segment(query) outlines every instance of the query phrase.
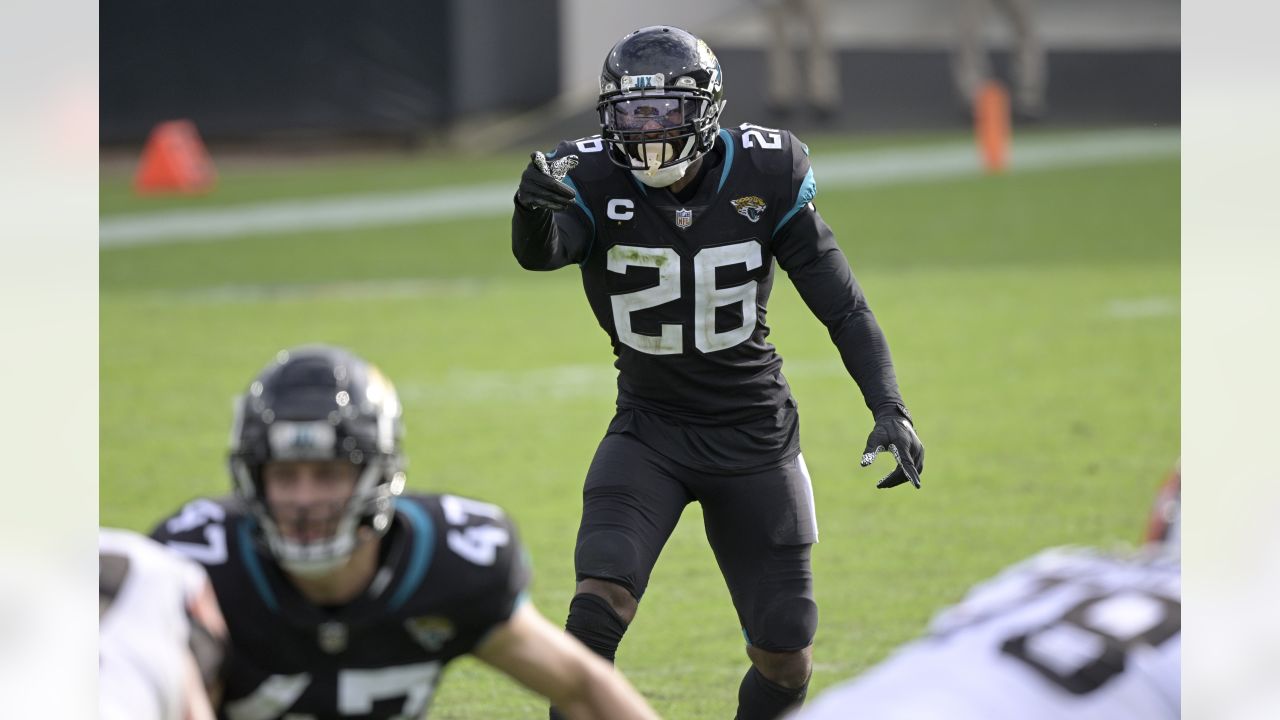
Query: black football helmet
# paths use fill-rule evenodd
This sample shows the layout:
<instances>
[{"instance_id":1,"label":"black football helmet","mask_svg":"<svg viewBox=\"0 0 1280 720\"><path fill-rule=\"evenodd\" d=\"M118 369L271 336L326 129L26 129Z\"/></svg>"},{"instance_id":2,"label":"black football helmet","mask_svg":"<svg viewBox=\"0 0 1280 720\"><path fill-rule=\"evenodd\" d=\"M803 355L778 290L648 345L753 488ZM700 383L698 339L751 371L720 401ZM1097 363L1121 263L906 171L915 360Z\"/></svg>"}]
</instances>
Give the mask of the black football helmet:
<instances>
[{"instance_id":1,"label":"black football helmet","mask_svg":"<svg viewBox=\"0 0 1280 720\"><path fill-rule=\"evenodd\" d=\"M679 28L667 26L651 26L634 31L622 38L610 51L603 65L598 106L603 137L613 163L634 172L654 171L692 162L713 148L719 128L719 120L724 104L721 69L718 60L704 41Z\"/></svg>"},{"instance_id":2,"label":"black football helmet","mask_svg":"<svg viewBox=\"0 0 1280 720\"><path fill-rule=\"evenodd\" d=\"M404 489L405 477L400 442L403 433L400 402L392 384L371 364L343 348L313 344L281 351L237 400L230 442L229 463L235 492L257 519L267 547L286 570L301 574L325 573L345 563L358 544L358 528L367 526L380 535L390 527L396 498ZM330 460L348 460L360 469L355 489L344 506L331 510L324 527L333 529L332 534L310 542L293 541L280 532L281 519L274 516L265 499L262 468L271 461Z\"/></svg>"}]
</instances>

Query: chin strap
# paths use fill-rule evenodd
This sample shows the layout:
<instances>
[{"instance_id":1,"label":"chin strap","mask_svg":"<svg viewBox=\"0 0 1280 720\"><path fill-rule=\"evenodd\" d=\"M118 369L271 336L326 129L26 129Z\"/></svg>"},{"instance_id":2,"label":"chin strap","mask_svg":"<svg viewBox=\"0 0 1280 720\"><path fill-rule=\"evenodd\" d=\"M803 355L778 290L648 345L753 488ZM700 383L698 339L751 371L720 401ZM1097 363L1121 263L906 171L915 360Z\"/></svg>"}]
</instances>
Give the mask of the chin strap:
<instances>
[{"instance_id":1,"label":"chin strap","mask_svg":"<svg viewBox=\"0 0 1280 720\"><path fill-rule=\"evenodd\" d=\"M681 179L686 173L691 161L687 160L673 166L652 170L632 170L633 175L642 183L650 187L659 188L670 186Z\"/></svg>"},{"instance_id":2,"label":"chin strap","mask_svg":"<svg viewBox=\"0 0 1280 720\"><path fill-rule=\"evenodd\" d=\"M636 169L632 170L634 176L642 183L648 186L657 188L666 187L680 180L686 173L692 162L692 158L688 158L668 167L661 167L662 163L668 160L673 149L670 142L645 143L643 149L647 168L642 170ZM682 154L692 154L697 147L697 138L689 138Z\"/></svg>"}]
</instances>

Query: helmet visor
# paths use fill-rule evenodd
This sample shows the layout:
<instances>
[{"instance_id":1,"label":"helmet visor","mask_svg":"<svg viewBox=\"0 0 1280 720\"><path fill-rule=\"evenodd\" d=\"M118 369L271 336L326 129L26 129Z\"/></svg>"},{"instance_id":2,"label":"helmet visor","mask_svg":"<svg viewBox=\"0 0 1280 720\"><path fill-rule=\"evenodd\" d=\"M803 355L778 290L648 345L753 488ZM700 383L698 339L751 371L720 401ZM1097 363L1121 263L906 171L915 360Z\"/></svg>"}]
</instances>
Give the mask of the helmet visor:
<instances>
[{"instance_id":1,"label":"helmet visor","mask_svg":"<svg viewBox=\"0 0 1280 720\"><path fill-rule=\"evenodd\" d=\"M680 129L684 132L694 132L694 126L705 113L707 102L706 98L684 95L646 96L633 95L613 98L600 103L601 124L608 132L623 134L665 132Z\"/></svg>"},{"instance_id":2,"label":"helmet visor","mask_svg":"<svg viewBox=\"0 0 1280 720\"><path fill-rule=\"evenodd\" d=\"M693 103L677 98L647 97L612 102L605 108L606 122L620 132L645 132L667 130L683 126L692 114L686 106Z\"/></svg>"},{"instance_id":3,"label":"helmet visor","mask_svg":"<svg viewBox=\"0 0 1280 720\"><path fill-rule=\"evenodd\" d=\"M664 95L621 95L602 101L599 105L604 140L610 144L613 151L610 156L616 164L631 169L651 169L655 157L662 168L690 160L695 153L700 126L704 123L708 102L706 98L688 94L671 93Z\"/></svg>"}]
</instances>

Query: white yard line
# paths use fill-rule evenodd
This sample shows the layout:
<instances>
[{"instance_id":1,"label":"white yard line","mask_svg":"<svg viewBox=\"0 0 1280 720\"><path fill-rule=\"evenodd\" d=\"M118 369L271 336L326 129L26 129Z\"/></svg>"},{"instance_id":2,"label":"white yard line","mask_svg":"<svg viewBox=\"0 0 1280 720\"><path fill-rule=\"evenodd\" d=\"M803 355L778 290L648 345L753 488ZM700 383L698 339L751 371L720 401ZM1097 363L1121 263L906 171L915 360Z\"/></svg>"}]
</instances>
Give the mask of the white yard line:
<instances>
[{"instance_id":1,"label":"white yard line","mask_svg":"<svg viewBox=\"0 0 1280 720\"><path fill-rule=\"evenodd\" d=\"M1148 297L1150 298L1120 299L1111 301L1106 308L1106 312L1109 317L1117 319L1138 319L1160 317L1170 317L1180 315L1180 300L1176 297Z\"/></svg>"},{"instance_id":2,"label":"white yard line","mask_svg":"<svg viewBox=\"0 0 1280 720\"><path fill-rule=\"evenodd\" d=\"M411 298L475 295L484 292L487 282L484 278L417 278L360 280L299 284L269 284L205 286L188 289L145 292L136 297L169 303L178 302L199 305L214 305L240 303L347 300Z\"/></svg>"},{"instance_id":3,"label":"white yard line","mask_svg":"<svg viewBox=\"0 0 1280 720\"><path fill-rule=\"evenodd\" d=\"M820 190L825 187L873 186L926 181L980 175L981 169L977 152L970 143L952 143L943 145L868 151L818 158L816 170ZM1177 155L1180 149L1179 133L1175 130L1125 130L1098 132L1053 138L1035 138L1014 143L1009 162L1011 173L1106 164Z\"/></svg>"},{"instance_id":4,"label":"white yard line","mask_svg":"<svg viewBox=\"0 0 1280 720\"><path fill-rule=\"evenodd\" d=\"M515 184L505 182L425 191L355 195L292 201L277 201L205 210L180 210L109 217L100 221L100 247L110 247L231 239L245 235L346 229L404 224L427 221L492 215L509 208Z\"/></svg>"},{"instance_id":5,"label":"white yard line","mask_svg":"<svg viewBox=\"0 0 1280 720\"><path fill-rule=\"evenodd\" d=\"M424 403L455 402L469 403L502 400L509 402L536 402L551 399L566 401L581 398L598 397L616 388L616 370L607 362L599 365L561 365L512 371L498 370L488 371L453 369L448 371L436 382L429 384L406 383L397 387L403 401L420 404Z\"/></svg>"},{"instance_id":6,"label":"white yard line","mask_svg":"<svg viewBox=\"0 0 1280 720\"><path fill-rule=\"evenodd\" d=\"M109 217L100 220L100 248L230 239L251 234L287 233L371 227L504 214L510 211L515 185L513 181L422 191L371 194L288 201L276 201L206 210L180 210ZM851 152L820 157L817 172L820 188L887 185L980 175L978 155L971 143L955 142L924 147ZM1015 141L1010 163L1013 173L1054 168L1095 165L1177 155L1181 144L1177 129L1103 131Z\"/></svg>"}]
</instances>

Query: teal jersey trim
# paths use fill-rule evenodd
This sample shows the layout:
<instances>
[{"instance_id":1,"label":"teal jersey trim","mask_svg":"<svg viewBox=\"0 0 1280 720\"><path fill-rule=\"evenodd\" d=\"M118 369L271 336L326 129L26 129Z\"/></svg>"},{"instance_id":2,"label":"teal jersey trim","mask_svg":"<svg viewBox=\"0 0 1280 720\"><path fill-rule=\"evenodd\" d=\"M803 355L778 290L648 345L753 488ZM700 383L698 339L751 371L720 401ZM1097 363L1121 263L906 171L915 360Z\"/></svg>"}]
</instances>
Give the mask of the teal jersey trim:
<instances>
[{"instance_id":1,"label":"teal jersey trim","mask_svg":"<svg viewBox=\"0 0 1280 720\"><path fill-rule=\"evenodd\" d=\"M435 539L434 532L434 523L426 511L416 504L410 502L402 501L397 504L397 511L403 513L413 530L413 543L407 569L400 584L389 602L389 610L393 612L401 608L418 588L424 578L433 556Z\"/></svg>"},{"instance_id":2,"label":"teal jersey trim","mask_svg":"<svg viewBox=\"0 0 1280 720\"><path fill-rule=\"evenodd\" d=\"M592 231L592 239L579 266L584 265L590 257L597 231L593 213L589 209L583 200L582 195L574 182L566 175L562 182L575 191L575 202L582 210L586 215L591 223Z\"/></svg>"},{"instance_id":3,"label":"teal jersey trim","mask_svg":"<svg viewBox=\"0 0 1280 720\"><path fill-rule=\"evenodd\" d=\"M727 130L723 128L718 132L725 144L725 150L726 154L720 180L717 189L717 193L722 189L726 181L733 163L735 150L731 135Z\"/></svg>"},{"instance_id":4,"label":"teal jersey trim","mask_svg":"<svg viewBox=\"0 0 1280 720\"><path fill-rule=\"evenodd\" d=\"M594 235L596 227L594 216L582 199L581 193L572 179L567 176L561 181L575 191L575 202L583 211L587 216L591 223Z\"/></svg>"},{"instance_id":5,"label":"teal jersey trim","mask_svg":"<svg viewBox=\"0 0 1280 720\"><path fill-rule=\"evenodd\" d=\"M260 561L255 551L255 545L252 535L252 531L257 522L251 518L246 518L239 524L238 531L241 557L253 583L261 598L272 612L279 612L279 605L273 592L268 584Z\"/></svg>"},{"instance_id":6,"label":"teal jersey trim","mask_svg":"<svg viewBox=\"0 0 1280 720\"><path fill-rule=\"evenodd\" d=\"M792 208L777 224L774 229L773 236L798 212L816 196L816 180L815 182L812 167L807 172L797 196L796 202Z\"/></svg>"}]
</instances>

